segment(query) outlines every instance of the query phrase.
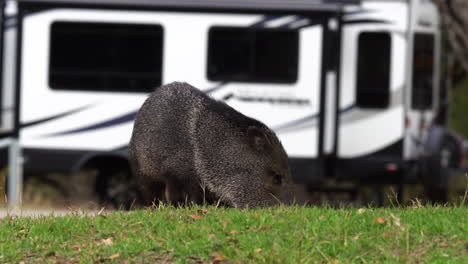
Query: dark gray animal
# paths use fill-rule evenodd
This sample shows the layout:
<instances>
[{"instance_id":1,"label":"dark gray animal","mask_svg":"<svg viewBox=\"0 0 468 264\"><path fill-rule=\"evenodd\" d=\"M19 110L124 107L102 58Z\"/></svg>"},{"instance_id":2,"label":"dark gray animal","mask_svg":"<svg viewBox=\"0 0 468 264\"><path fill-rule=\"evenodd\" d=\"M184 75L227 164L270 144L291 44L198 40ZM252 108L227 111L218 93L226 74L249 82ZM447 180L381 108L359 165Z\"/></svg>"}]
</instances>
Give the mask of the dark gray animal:
<instances>
[{"instance_id":1,"label":"dark gray animal","mask_svg":"<svg viewBox=\"0 0 468 264\"><path fill-rule=\"evenodd\" d=\"M174 204L201 203L213 203L220 202L226 205L240 208L276 205L280 202L289 203L291 195L291 176L286 153L276 135L264 124L240 113L224 103L215 100L187 83L174 82L157 88L144 103L137 115L129 147L130 161L145 204L149 205L160 200Z\"/></svg>"}]
</instances>

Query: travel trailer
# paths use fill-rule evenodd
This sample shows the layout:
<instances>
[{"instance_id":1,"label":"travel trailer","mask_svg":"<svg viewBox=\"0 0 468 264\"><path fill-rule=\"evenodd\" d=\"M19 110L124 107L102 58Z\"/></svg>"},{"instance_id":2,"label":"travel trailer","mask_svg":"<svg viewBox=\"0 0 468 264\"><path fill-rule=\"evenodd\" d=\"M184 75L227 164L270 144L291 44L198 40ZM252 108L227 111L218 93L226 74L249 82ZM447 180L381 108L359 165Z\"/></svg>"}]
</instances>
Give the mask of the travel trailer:
<instances>
[{"instance_id":1,"label":"travel trailer","mask_svg":"<svg viewBox=\"0 0 468 264\"><path fill-rule=\"evenodd\" d=\"M445 128L446 116L437 114L445 102L446 94L441 77L441 41L440 22L436 7L428 0L108 0L18 0L8 2L5 23L4 73L8 75L3 82L5 88L20 91L20 143L24 153L26 172L49 171L75 171L90 167L98 171L96 189L104 200L125 201L120 197L132 197L132 181L127 159L127 147L136 113L148 94L159 85L176 81L185 81L247 115L260 120L276 131L290 157L293 175L296 181L314 188L319 187L328 179L382 184L424 183L432 200L443 200L446 193L449 167L457 167L461 157L461 143Z\"/></svg>"}]
</instances>

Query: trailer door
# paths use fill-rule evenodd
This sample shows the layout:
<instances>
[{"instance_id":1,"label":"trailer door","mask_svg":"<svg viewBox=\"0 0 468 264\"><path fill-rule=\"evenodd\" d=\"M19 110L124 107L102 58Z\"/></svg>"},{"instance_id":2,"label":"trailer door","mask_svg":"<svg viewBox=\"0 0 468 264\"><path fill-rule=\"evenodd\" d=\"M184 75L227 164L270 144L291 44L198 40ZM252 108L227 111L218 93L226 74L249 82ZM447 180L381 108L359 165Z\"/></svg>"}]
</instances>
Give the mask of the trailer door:
<instances>
[{"instance_id":1,"label":"trailer door","mask_svg":"<svg viewBox=\"0 0 468 264\"><path fill-rule=\"evenodd\" d=\"M354 37L353 42L347 42L356 45L354 56L348 55L344 60L354 58L354 65L343 71L343 75L353 81L343 82L342 93L342 104L340 109L339 130L339 143L338 155L342 158L358 158L378 151L387 146L402 135L402 120L401 87L396 87L400 90L392 89L391 84L391 52L392 46L390 33L382 31L362 31L347 37ZM399 102L391 102L392 92L394 93L393 97L399 98ZM345 104L346 101L350 102L354 101L353 104Z\"/></svg>"}]
</instances>

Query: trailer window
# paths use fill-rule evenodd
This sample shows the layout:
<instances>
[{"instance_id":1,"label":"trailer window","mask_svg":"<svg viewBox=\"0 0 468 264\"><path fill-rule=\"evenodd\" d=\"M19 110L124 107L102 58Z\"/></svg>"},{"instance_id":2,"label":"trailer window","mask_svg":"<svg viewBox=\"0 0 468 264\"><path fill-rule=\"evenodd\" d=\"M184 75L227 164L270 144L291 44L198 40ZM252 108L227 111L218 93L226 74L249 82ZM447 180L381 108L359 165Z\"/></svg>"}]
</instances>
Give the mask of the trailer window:
<instances>
[{"instance_id":1,"label":"trailer window","mask_svg":"<svg viewBox=\"0 0 468 264\"><path fill-rule=\"evenodd\" d=\"M163 36L163 28L159 25L125 24L95 23L56 22L51 25L49 79L49 84L52 89L65 90L81 90L123 92L149 92L161 84Z\"/></svg>"},{"instance_id":2,"label":"trailer window","mask_svg":"<svg viewBox=\"0 0 468 264\"><path fill-rule=\"evenodd\" d=\"M357 90L356 105L362 108L384 108L388 107L390 98L390 73L391 51L391 38L389 34L385 32L364 32L359 35L358 44L357 81Z\"/></svg>"},{"instance_id":3,"label":"trailer window","mask_svg":"<svg viewBox=\"0 0 468 264\"><path fill-rule=\"evenodd\" d=\"M412 108L418 110L430 109L433 104L433 93L434 85L433 81L434 67L434 36L430 34L423 34L417 33L414 37L413 71L412 84L413 88L412 95Z\"/></svg>"},{"instance_id":4,"label":"trailer window","mask_svg":"<svg viewBox=\"0 0 468 264\"><path fill-rule=\"evenodd\" d=\"M298 63L299 35L297 31L286 29L275 29L236 27L212 27L209 32L208 59L207 75L209 80L218 81L254 82L275 83L293 83L297 81Z\"/></svg>"}]
</instances>

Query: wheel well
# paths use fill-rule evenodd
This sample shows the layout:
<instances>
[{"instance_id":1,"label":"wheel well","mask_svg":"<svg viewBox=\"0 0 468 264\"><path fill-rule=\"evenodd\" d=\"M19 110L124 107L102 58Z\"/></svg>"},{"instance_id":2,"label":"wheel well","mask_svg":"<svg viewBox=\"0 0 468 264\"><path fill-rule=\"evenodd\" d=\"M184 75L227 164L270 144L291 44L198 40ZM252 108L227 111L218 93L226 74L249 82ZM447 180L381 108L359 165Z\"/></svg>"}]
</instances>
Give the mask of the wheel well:
<instances>
[{"instance_id":1,"label":"wheel well","mask_svg":"<svg viewBox=\"0 0 468 264\"><path fill-rule=\"evenodd\" d=\"M134 204L138 204L141 201L136 183L131 172L130 164L128 158L124 155L119 155L108 154L104 155L96 155L81 163L80 170L95 170L96 174L95 179L94 189L100 200L103 204L109 204L117 208L123 208L127 209L131 208Z\"/></svg>"},{"instance_id":2,"label":"wheel well","mask_svg":"<svg viewBox=\"0 0 468 264\"><path fill-rule=\"evenodd\" d=\"M453 168L460 168L463 162L463 151L462 142L460 138L454 133L448 129L444 127L439 126L435 126L429 131L429 135L426 141L426 151L427 151L426 155L432 155L440 153L442 147L446 144L450 144L452 148L451 148L453 156L450 165Z\"/></svg>"},{"instance_id":3,"label":"wheel well","mask_svg":"<svg viewBox=\"0 0 468 264\"><path fill-rule=\"evenodd\" d=\"M114 155L98 155L100 156L95 156L90 158L83 163L82 164L81 168L93 168L101 170L125 170L129 171L130 169L130 165L128 159L125 157Z\"/></svg>"},{"instance_id":4,"label":"wheel well","mask_svg":"<svg viewBox=\"0 0 468 264\"><path fill-rule=\"evenodd\" d=\"M97 192L102 192L108 178L109 177L117 173L122 172L127 174L132 177L131 169L130 167L129 160L125 157L117 155L108 154L104 155L97 155L89 158L80 166L80 170L86 170L88 169L97 171L96 179L96 183L95 188Z\"/></svg>"}]
</instances>

